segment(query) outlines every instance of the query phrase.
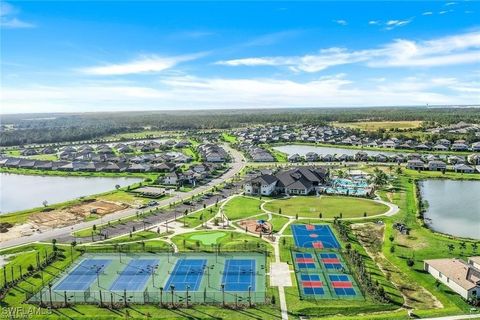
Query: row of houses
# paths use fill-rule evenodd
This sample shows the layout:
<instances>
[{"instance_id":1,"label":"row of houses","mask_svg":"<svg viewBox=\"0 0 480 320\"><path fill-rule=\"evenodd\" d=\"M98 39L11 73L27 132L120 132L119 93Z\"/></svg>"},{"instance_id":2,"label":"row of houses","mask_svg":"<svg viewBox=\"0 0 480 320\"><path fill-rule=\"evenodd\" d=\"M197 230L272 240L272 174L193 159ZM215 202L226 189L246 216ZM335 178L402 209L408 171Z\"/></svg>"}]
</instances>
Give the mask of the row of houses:
<instances>
[{"instance_id":1,"label":"row of houses","mask_svg":"<svg viewBox=\"0 0 480 320\"><path fill-rule=\"evenodd\" d=\"M89 172L169 172L175 169L177 165L175 163L167 162L145 163L123 162L95 161L63 161L65 160L55 161L40 160L21 158L0 158L0 167L41 170L49 170L70 171L74 172L78 171Z\"/></svg>"},{"instance_id":2,"label":"row of houses","mask_svg":"<svg viewBox=\"0 0 480 320\"><path fill-rule=\"evenodd\" d=\"M476 152L480 151L480 142L476 142L469 144L464 140L456 140L452 142L446 139L438 139L435 143L427 142L422 143L414 140L403 140L396 138L384 139L386 140L378 139L372 139L364 138L362 139L355 136L351 136L341 140L341 144L376 148L399 149L412 149L422 151L471 151Z\"/></svg>"},{"instance_id":3,"label":"row of houses","mask_svg":"<svg viewBox=\"0 0 480 320\"><path fill-rule=\"evenodd\" d=\"M424 161L441 160L453 165L454 164L463 164L480 165L480 154L471 154L467 156L459 155L439 155L431 154L409 153L404 154L400 153L384 154L380 153L374 154L363 151L359 151L354 154L320 154L313 152L309 152L304 155L294 154L288 156L288 162L312 162L321 161L325 162L360 161L385 162L404 163L410 160L416 160L418 159Z\"/></svg>"},{"instance_id":4,"label":"row of houses","mask_svg":"<svg viewBox=\"0 0 480 320\"><path fill-rule=\"evenodd\" d=\"M60 148L49 146L41 148L25 148L20 151L20 154L24 156L29 156L41 154L54 154L58 153L59 158L72 158L85 155L104 155L125 154L137 152L150 152L171 150L173 148L183 148L191 145L190 141L186 140L178 141L171 140L163 141L149 140L151 141L139 141L128 143L106 144L93 145L88 144L79 146L75 146L71 145Z\"/></svg>"},{"instance_id":5,"label":"row of houses","mask_svg":"<svg viewBox=\"0 0 480 320\"><path fill-rule=\"evenodd\" d=\"M254 127L244 128L233 131L233 133L239 141L247 143L258 144L266 143L287 142L303 141L312 142L323 142L331 140L336 142L341 140L347 133L346 129L327 126L304 126L300 125L294 126L291 125L273 126L266 125L261 127Z\"/></svg>"},{"instance_id":6,"label":"row of houses","mask_svg":"<svg viewBox=\"0 0 480 320\"><path fill-rule=\"evenodd\" d=\"M279 194L296 195L307 195L318 191L326 185L330 174L329 169L322 167L314 167L310 168L302 167L279 172L275 174L263 174L248 181L244 185L244 193L250 195L262 195L267 196Z\"/></svg>"},{"instance_id":7,"label":"row of houses","mask_svg":"<svg viewBox=\"0 0 480 320\"><path fill-rule=\"evenodd\" d=\"M416 159L407 161L406 168L414 170L445 171L449 170L460 173L480 173L480 166L468 165L464 163L457 163L452 165L448 165L444 161L438 160L433 160L426 162L419 159Z\"/></svg>"},{"instance_id":8,"label":"row of houses","mask_svg":"<svg viewBox=\"0 0 480 320\"><path fill-rule=\"evenodd\" d=\"M411 139L400 139L395 137L384 139L372 138L365 135L352 134L351 130L343 128L339 128L328 126L300 126L275 126L270 128L258 127L240 129L233 132L237 137L239 141L243 142L256 144L282 142L298 142L323 143L339 145L346 145L377 148L398 149L412 149L422 151L471 151L476 152L480 151L480 142L468 143L464 140L458 140L452 141L445 139L440 139L434 142L422 142Z\"/></svg>"},{"instance_id":9,"label":"row of houses","mask_svg":"<svg viewBox=\"0 0 480 320\"><path fill-rule=\"evenodd\" d=\"M220 146L212 143L207 143L199 145L197 149L202 159L207 162L227 162L229 158L229 156L227 152Z\"/></svg>"},{"instance_id":10,"label":"row of houses","mask_svg":"<svg viewBox=\"0 0 480 320\"><path fill-rule=\"evenodd\" d=\"M257 162L274 162L275 158L266 150L265 149L250 143L242 143L237 146L246 154L246 157L252 160L250 161Z\"/></svg>"},{"instance_id":11,"label":"row of houses","mask_svg":"<svg viewBox=\"0 0 480 320\"><path fill-rule=\"evenodd\" d=\"M431 274L436 279L467 300L473 299L478 300L480 297L480 256L473 257L469 257L467 261L455 258L424 260L424 270Z\"/></svg>"},{"instance_id":12,"label":"row of houses","mask_svg":"<svg viewBox=\"0 0 480 320\"><path fill-rule=\"evenodd\" d=\"M450 133L465 134L472 133L472 132L476 134L476 136L480 136L480 124L468 123L462 121L455 124L428 129L427 130L428 132L435 133Z\"/></svg>"},{"instance_id":13,"label":"row of houses","mask_svg":"<svg viewBox=\"0 0 480 320\"><path fill-rule=\"evenodd\" d=\"M174 171L170 172L159 178L159 183L169 185L173 185L180 186L189 185L196 186L200 182L210 177L217 171L221 169L221 165L212 163L201 163L203 164L192 165L188 170L184 171Z\"/></svg>"}]
</instances>

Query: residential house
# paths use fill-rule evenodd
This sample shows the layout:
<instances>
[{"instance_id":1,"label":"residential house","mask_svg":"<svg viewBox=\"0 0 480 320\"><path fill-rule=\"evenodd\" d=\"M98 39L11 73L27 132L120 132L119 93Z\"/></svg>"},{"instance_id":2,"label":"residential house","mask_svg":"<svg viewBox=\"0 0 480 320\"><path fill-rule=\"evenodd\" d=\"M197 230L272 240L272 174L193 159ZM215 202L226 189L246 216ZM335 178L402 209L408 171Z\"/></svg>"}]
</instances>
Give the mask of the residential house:
<instances>
[{"instance_id":1,"label":"residential house","mask_svg":"<svg viewBox=\"0 0 480 320\"><path fill-rule=\"evenodd\" d=\"M406 166L408 169L417 170L424 170L425 168L425 164L423 161L416 159L411 159L413 160L408 160Z\"/></svg>"},{"instance_id":2,"label":"residential house","mask_svg":"<svg viewBox=\"0 0 480 320\"><path fill-rule=\"evenodd\" d=\"M446 170L446 163L442 161L438 160L433 160L428 162L427 166L430 171L442 171Z\"/></svg>"},{"instance_id":3,"label":"residential house","mask_svg":"<svg viewBox=\"0 0 480 320\"><path fill-rule=\"evenodd\" d=\"M469 299L480 295L480 270L472 264L466 263L465 261L455 258L448 258L444 259L440 259L424 260L424 270L431 274L435 278L465 299Z\"/></svg>"},{"instance_id":4,"label":"residential house","mask_svg":"<svg viewBox=\"0 0 480 320\"><path fill-rule=\"evenodd\" d=\"M466 173L474 173L476 169L468 165L464 164L455 164L453 168L455 172Z\"/></svg>"}]
</instances>

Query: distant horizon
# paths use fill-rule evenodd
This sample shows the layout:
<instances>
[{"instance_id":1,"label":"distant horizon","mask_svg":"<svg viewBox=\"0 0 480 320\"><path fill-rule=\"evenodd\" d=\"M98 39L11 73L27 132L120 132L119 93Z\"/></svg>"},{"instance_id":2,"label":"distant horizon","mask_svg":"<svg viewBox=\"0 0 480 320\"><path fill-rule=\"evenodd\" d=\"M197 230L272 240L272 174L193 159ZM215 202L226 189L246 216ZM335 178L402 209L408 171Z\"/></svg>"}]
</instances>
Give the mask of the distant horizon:
<instances>
[{"instance_id":1,"label":"distant horizon","mask_svg":"<svg viewBox=\"0 0 480 320\"><path fill-rule=\"evenodd\" d=\"M127 110L92 111L52 112L36 112L14 113L4 113L0 112L0 116L15 115L28 115L57 114L64 114L68 115L79 114L110 113L151 113L174 112L188 112L192 111L197 112L222 111L226 112L231 111L245 112L252 111L277 111L300 110L298 111L307 110L314 110L318 109L322 110L360 109L369 109L410 108L441 109L445 108L460 109L480 109L480 104L472 105L460 105L457 104L453 105L400 105L378 106L356 106L348 107L350 106L328 107L279 107L257 108L253 107L240 109L230 108L195 109L159 109Z\"/></svg>"},{"instance_id":2,"label":"distant horizon","mask_svg":"<svg viewBox=\"0 0 480 320\"><path fill-rule=\"evenodd\" d=\"M477 18L480 11L480 1L443 2L439 1L339 1L294 2L290 1L247 2L112 2L40 1L1 1L0 20L2 37L0 68L1 114L23 113L158 110L171 110L279 108L340 107L448 105L478 105L480 101L480 24Z\"/></svg>"}]
</instances>

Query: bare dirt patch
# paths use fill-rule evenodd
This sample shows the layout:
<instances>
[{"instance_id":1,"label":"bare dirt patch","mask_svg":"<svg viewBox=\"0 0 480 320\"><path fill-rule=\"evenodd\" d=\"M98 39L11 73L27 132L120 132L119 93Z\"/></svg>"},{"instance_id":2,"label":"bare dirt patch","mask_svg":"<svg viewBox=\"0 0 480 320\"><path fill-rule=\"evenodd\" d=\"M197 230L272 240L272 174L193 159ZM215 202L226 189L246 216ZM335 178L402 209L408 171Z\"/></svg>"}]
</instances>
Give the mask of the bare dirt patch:
<instances>
[{"instance_id":1,"label":"bare dirt patch","mask_svg":"<svg viewBox=\"0 0 480 320\"><path fill-rule=\"evenodd\" d=\"M61 227L71 225L78 222L84 221L89 215L94 214L102 216L127 208L128 206L124 204L120 204L99 200L98 201L86 202L65 208L53 210L48 212L41 212L33 214L29 218L29 222L38 228L41 229L46 227L49 228Z\"/></svg>"},{"instance_id":2,"label":"bare dirt patch","mask_svg":"<svg viewBox=\"0 0 480 320\"><path fill-rule=\"evenodd\" d=\"M353 224L352 227L353 231L362 245L366 250L369 255L376 263L389 281L396 286L403 296L405 301L404 305L407 307L417 309L422 309L443 308L443 304L439 301L426 289L405 277L403 273L384 256L381 250L384 236L384 224L381 225L373 223L363 223L361 224Z\"/></svg>"}]
</instances>

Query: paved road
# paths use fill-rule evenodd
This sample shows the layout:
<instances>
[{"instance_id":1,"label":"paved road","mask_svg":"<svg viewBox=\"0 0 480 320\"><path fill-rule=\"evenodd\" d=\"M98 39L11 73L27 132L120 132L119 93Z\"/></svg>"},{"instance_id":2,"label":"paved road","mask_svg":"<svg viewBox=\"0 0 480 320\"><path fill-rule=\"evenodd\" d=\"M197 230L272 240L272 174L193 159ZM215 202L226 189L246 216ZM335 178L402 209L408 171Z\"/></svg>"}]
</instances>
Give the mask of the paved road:
<instances>
[{"instance_id":1,"label":"paved road","mask_svg":"<svg viewBox=\"0 0 480 320\"><path fill-rule=\"evenodd\" d=\"M48 230L41 233L36 233L31 235L13 239L0 243L2 249L26 244L34 242L44 241L48 241L52 239L65 240L72 238L70 233L91 227L94 225L99 225L104 224L110 221L114 221L132 216L143 210L129 208L125 210L119 211L108 215L100 219L83 222L70 226ZM223 147L231 154L232 158L231 167L220 177L212 180L206 184L196 188L188 192L178 193L173 197L160 201L156 207L150 207L145 211L159 207L167 206L173 202L177 202L189 199L194 196L209 190L213 187L220 184L233 177L242 170L246 162L244 156L238 151L225 144ZM172 211L165 214L161 214L145 219L155 219L155 224L172 218L176 213ZM143 222L139 222L143 228Z\"/></svg>"}]
</instances>

